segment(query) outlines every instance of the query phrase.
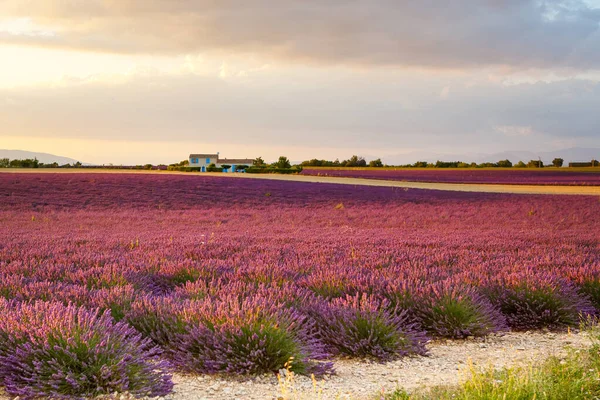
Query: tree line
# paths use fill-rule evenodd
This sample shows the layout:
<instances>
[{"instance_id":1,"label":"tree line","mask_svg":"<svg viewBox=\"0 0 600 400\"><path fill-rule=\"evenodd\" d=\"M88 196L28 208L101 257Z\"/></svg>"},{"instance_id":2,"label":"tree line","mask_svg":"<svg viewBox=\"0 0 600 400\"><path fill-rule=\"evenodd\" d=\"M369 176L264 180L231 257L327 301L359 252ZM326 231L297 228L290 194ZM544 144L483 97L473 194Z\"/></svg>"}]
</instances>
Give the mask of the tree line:
<instances>
[{"instance_id":1,"label":"tree line","mask_svg":"<svg viewBox=\"0 0 600 400\"><path fill-rule=\"evenodd\" d=\"M71 164L66 164L60 165L56 162L50 163L43 163L36 159L38 158L30 159L18 159L0 158L0 168L60 168L81 167L83 163L79 162Z\"/></svg>"},{"instance_id":2,"label":"tree line","mask_svg":"<svg viewBox=\"0 0 600 400\"><path fill-rule=\"evenodd\" d=\"M496 162L486 162L482 163L455 161L448 162L439 160L434 163L425 161L418 161L412 164L396 165L383 164L380 158L375 159L367 162L363 157L354 155L348 159L340 162L338 158L334 161L314 159L304 161L299 164L303 167L372 167L376 168L381 167L408 168L535 168L554 167L559 168L564 165L564 158L554 158L550 164L545 164L540 160L531 160L527 162L520 161L514 164L507 159ZM598 161L592 160L589 166L595 166L599 165Z\"/></svg>"}]
</instances>

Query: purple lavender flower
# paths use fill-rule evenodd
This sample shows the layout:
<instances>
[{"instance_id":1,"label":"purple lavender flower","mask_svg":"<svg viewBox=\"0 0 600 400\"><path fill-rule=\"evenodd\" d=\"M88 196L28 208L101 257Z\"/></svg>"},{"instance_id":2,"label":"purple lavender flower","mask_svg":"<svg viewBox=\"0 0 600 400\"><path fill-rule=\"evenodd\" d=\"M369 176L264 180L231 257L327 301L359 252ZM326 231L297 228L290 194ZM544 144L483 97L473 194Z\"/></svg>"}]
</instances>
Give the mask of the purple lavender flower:
<instances>
[{"instance_id":1,"label":"purple lavender flower","mask_svg":"<svg viewBox=\"0 0 600 400\"><path fill-rule=\"evenodd\" d=\"M0 312L3 317L0 321L0 380L9 394L27 399L41 397L64 398L81 398L117 392L128 392L136 396L154 396L168 394L172 388L169 363L159 358L161 351L148 340L144 339L125 323L115 323L108 312L101 314L97 311L58 303L37 302L29 304L0 300Z\"/></svg>"}]
</instances>

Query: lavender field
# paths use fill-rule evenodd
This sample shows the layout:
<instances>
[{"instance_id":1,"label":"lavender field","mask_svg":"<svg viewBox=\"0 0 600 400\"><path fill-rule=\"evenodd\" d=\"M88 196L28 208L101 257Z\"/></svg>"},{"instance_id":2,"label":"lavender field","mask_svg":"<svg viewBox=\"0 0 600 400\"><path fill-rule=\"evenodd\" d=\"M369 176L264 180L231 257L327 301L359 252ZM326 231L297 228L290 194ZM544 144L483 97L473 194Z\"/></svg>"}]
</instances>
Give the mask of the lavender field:
<instances>
[{"instance_id":1,"label":"lavender field","mask_svg":"<svg viewBox=\"0 0 600 400\"><path fill-rule=\"evenodd\" d=\"M560 170L552 168L542 170L538 169L515 169L511 170L503 169L415 169L361 169L309 168L303 169L302 174L307 175L377 179L399 181L456 183L512 184L519 185L556 185L579 186L600 186L600 169L591 168L587 171L577 170Z\"/></svg>"},{"instance_id":2,"label":"lavender field","mask_svg":"<svg viewBox=\"0 0 600 400\"><path fill-rule=\"evenodd\" d=\"M580 318L600 311L600 202L597 197L480 194L392 188L175 175L92 174L0 174L0 384L9 394L23 398L46 396L73 398L127 391L136 396L161 395L172 390L171 374L176 371L198 374L253 374L276 371L287 365L299 374L334 374L331 361L336 357L369 358L383 361L426 353L427 340L439 337L457 339L505 330L564 329L578 325Z\"/></svg>"}]
</instances>

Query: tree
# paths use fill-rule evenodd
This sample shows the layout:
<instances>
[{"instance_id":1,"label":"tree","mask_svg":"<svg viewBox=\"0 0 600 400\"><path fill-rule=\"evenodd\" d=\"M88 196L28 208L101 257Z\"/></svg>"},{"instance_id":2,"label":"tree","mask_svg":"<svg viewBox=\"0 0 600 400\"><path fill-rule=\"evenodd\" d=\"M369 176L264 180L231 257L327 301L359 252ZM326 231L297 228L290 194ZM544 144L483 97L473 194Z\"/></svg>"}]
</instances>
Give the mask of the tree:
<instances>
[{"instance_id":1,"label":"tree","mask_svg":"<svg viewBox=\"0 0 600 400\"><path fill-rule=\"evenodd\" d=\"M501 160L497 162L497 166L501 168L511 168L513 165L511 161L507 159L505 160Z\"/></svg>"},{"instance_id":2,"label":"tree","mask_svg":"<svg viewBox=\"0 0 600 400\"><path fill-rule=\"evenodd\" d=\"M383 164L380 158L376 159L369 162L369 167L383 167Z\"/></svg>"},{"instance_id":3,"label":"tree","mask_svg":"<svg viewBox=\"0 0 600 400\"><path fill-rule=\"evenodd\" d=\"M530 168L543 168L543 163L539 160L531 160L527 163L527 167Z\"/></svg>"},{"instance_id":4,"label":"tree","mask_svg":"<svg viewBox=\"0 0 600 400\"><path fill-rule=\"evenodd\" d=\"M188 166L189 164L189 160L185 159L187 160L182 160L182 161L178 163L171 164L168 166L179 167Z\"/></svg>"},{"instance_id":5,"label":"tree","mask_svg":"<svg viewBox=\"0 0 600 400\"><path fill-rule=\"evenodd\" d=\"M554 158L552 162L553 166L558 168L563 166L564 160L561 158Z\"/></svg>"},{"instance_id":6,"label":"tree","mask_svg":"<svg viewBox=\"0 0 600 400\"><path fill-rule=\"evenodd\" d=\"M39 166L39 162L36 157L33 159L11 160L9 163L9 167L14 168L38 168Z\"/></svg>"},{"instance_id":7,"label":"tree","mask_svg":"<svg viewBox=\"0 0 600 400\"><path fill-rule=\"evenodd\" d=\"M350 159L342 161L339 166L348 167L366 167L367 164L363 157L360 157L356 155L353 155Z\"/></svg>"},{"instance_id":8,"label":"tree","mask_svg":"<svg viewBox=\"0 0 600 400\"><path fill-rule=\"evenodd\" d=\"M2 158L4 159L0 159L0 168L8 168L10 164L10 160L7 158Z\"/></svg>"},{"instance_id":9,"label":"tree","mask_svg":"<svg viewBox=\"0 0 600 400\"><path fill-rule=\"evenodd\" d=\"M418 161L413 164L413 167L418 168L425 168L429 165L428 164L426 161Z\"/></svg>"},{"instance_id":10,"label":"tree","mask_svg":"<svg viewBox=\"0 0 600 400\"><path fill-rule=\"evenodd\" d=\"M231 165L224 164L220 166L222 167L220 168L223 168L223 170L227 170L232 167L231 166Z\"/></svg>"},{"instance_id":11,"label":"tree","mask_svg":"<svg viewBox=\"0 0 600 400\"><path fill-rule=\"evenodd\" d=\"M284 169L291 168L291 164L288 158L284 156L280 156L278 160L274 165L276 168L280 168Z\"/></svg>"},{"instance_id":12,"label":"tree","mask_svg":"<svg viewBox=\"0 0 600 400\"><path fill-rule=\"evenodd\" d=\"M513 166L516 168L526 168L527 166L523 161L519 161L518 163Z\"/></svg>"},{"instance_id":13,"label":"tree","mask_svg":"<svg viewBox=\"0 0 600 400\"><path fill-rule=\"evenodd\" d=\"M266 164L262 157L257 157L257 158L253 160L253 166L259 167L263 167L267 165Z\"/></svg>"}]
</instances>

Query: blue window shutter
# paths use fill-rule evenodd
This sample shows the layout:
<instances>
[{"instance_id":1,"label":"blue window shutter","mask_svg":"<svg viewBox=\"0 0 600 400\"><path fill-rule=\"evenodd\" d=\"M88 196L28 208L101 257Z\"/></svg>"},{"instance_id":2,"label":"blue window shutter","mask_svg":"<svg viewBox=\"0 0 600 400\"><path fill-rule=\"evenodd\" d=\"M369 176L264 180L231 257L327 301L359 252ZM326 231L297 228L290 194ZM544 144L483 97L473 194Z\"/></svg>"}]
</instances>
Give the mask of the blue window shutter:
<instances>
[{"instance_id":1,"label":"blue window shutter","mask_svg":"<svg viewBox=\"0 0 600 400\"><path fill-rule=\"evenodd\" d=\"M210 158L206 158L206 164L210 164Z\"/></svg>"}]
</instances>

